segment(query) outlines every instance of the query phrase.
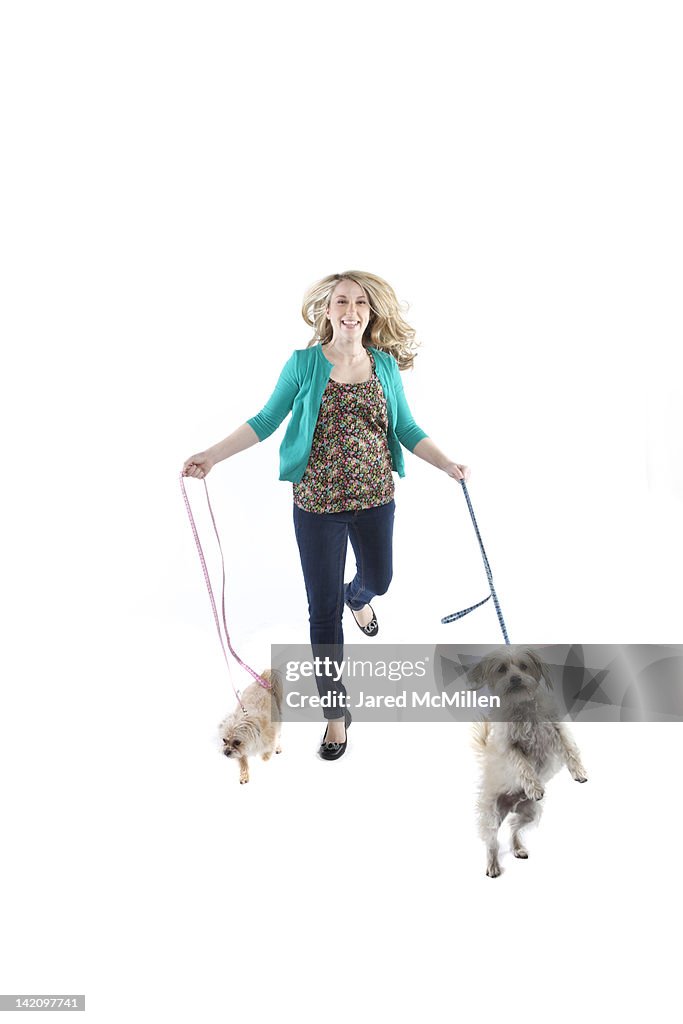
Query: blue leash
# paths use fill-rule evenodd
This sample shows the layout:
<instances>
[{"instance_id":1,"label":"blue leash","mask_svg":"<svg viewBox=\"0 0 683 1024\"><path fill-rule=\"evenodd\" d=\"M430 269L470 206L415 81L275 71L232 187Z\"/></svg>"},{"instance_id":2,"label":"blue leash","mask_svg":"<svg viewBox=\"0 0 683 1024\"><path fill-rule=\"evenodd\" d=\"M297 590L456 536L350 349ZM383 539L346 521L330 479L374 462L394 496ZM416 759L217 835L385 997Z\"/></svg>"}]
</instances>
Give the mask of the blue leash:
<instances>
[{"instance_id":1,"label":"blue leash","mask_svg":"<svg viewBox=\"0 0 683 1024\"><path fill-rule=\"evenodd\" d=\"M487 575L491 593L487 598L468 608L446 616L441 619L442 624L446 624L458 620L485 603L492 597L494 602L498 618L506 644L510 644L500 606L493 583L492 575L472 506L464 478L460 480L470 513L481 551Z\"/></svg>"}]
</instances>

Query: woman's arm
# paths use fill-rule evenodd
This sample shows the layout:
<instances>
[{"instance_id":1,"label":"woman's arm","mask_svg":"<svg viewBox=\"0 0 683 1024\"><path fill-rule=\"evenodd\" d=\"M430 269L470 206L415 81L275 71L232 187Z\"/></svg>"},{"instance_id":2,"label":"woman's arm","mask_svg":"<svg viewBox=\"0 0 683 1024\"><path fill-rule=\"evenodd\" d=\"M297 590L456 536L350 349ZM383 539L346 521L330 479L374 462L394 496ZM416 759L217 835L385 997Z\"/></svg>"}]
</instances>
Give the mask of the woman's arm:
<instances>
[{"instance_id":1,"label":"woman's arm","mask_svg":"<svg viewBox=\"0 0 683 1024\"><path fill-rule=\"evenodd\" d=\"M275 431L291 408L299 386L296 371L296 353L294 353L283 367L273 392L263 409L220 442L203 452L196 453L184 462L183 475L203 479L216 463L224 460L241 451L246 449L263 440Z\"/></svg>"},{"instance_id":2,"label":"woman's arm","mask_svg":"<svg viewBox=\"0 0 683 1024\"><path fill-rule=\"evenodd\" d=\"M213 465L230 457L235 454L248 448L259 442L259 437L253 429L248 423L244 423L232 433L223 440L207 450L207 454L211 458Z\"/></svg>"},{"instance_id":3,"label":"woman's arm","mask_svg":"<svg viewBox=\"0 0 683 1024\"><path fill-rule=\"evenodd\" d=\"M262 410L231 434L208 451L213 458L214 464L265 439L276 430L291 409L299 387L296 372L296 352L287 361L281 372L273 392Z\"/></svg>"},{"instance_id":4,"label":"woman's arm","mask_svg":"<svg viewBox=\"0 0 683 1024\"><path fill-rule=\"evenodd\" d=\"M468 480L471 472L466 465L456 463L445 455L438 447L431 438L425 437L419 441L413 449L413 453L425 461L439 469L443 470L450 476L457 480L463 479Z\"/></svg>"},{"instance_id":5,"label":"woman's arm","mask_svg":"<svg viewBox=\"0 0 683 1024\"><path fill-rule=\"evenodd\" d=\"M469 468L463 464L459 464L448 458L415 422L408 406L397 364L393 362L398 408L398 412L396 433L402 444L419 457L439 469L443 470L450 476L457 480L464 479L469 479L470 473Z\"/></svg>"},{"instance_id":6,"label":"woman's arm","mask_svg":"<svg viewBox=\"0 0 683 1024\"><path fill-rule=\"evenodd\" d=\"M392 358L390 365L392 369L394 382L397 407L396 434L401 444L412 452L421 440L427 438L426 432L417 425L410 411L405 394L401 377L396 361Z\"/></svg>"},{"instance_id":7,"label":"woman's arm","mask_svg":"<svg viewBox=\"0 0 683 1024\"><path fill-rule=\"evenodd\" d=\"M182 472L184 476L202 479L208 474L215 464L259 442L259 437L250 425L246 422L222 441L203 452L199 452L185 460Z\"/></svg>"},{"instance_id":8,"label":"woman's arm","mask_svg":"<svg viewBox=\"0 0 683 1024\"><path fill-rule=\"evenodd\" d=\"M297 370L297 351L295 351L283 367L273 392L262 410L246 422L253 429L259 441L263 441L276 430L293 407L294 400L300 387Z\"/></svg>"}]
</instances>

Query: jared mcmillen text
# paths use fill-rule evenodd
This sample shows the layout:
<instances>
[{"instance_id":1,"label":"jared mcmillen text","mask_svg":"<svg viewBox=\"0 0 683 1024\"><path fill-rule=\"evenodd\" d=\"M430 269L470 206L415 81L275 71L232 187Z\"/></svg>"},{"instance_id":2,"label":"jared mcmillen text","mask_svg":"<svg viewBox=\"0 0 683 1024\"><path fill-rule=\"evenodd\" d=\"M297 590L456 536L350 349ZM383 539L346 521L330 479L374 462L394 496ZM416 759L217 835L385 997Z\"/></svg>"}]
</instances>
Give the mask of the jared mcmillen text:
<instances>
[{"instance_id":1,"label":"jared mcmillen text","mask_svg":"<svg viewBox=\"0 0 683 1024\"><path fill-rule=\"evenodd\" d=\"M286 695L286 702L289 707L298 708L307 706L311 707L360 708L407 708L410 699L410 707L441 708L445 707L466 708L500 708L500 697L494 696L482 695L470 690L463 690L449 694L421 693L404 691L400 694L367 694L360 692L355 704L351 704L348 695L333 693L323 697L305 694L293 691Z\"/></svg>"}]
</instances>

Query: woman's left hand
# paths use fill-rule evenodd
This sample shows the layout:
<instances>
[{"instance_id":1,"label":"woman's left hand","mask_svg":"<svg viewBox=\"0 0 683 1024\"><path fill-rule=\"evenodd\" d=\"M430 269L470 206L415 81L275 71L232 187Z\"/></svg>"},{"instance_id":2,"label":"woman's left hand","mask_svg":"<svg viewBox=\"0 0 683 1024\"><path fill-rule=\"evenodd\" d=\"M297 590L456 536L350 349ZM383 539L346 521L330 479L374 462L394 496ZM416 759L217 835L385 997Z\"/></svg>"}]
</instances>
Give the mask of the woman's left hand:
<instances>
[{"instance_id":1,"label":"woman's left hand","mask_svg":"<svg viewBox=\"0 0 683 1024\"><path fill-rule=\"evenodd\" d=\"M466 481L470 478L470 471L468 466L452 462L443 467L444 471L450 476L459 481L463 479Z\"/></svg>"}]
</instances>

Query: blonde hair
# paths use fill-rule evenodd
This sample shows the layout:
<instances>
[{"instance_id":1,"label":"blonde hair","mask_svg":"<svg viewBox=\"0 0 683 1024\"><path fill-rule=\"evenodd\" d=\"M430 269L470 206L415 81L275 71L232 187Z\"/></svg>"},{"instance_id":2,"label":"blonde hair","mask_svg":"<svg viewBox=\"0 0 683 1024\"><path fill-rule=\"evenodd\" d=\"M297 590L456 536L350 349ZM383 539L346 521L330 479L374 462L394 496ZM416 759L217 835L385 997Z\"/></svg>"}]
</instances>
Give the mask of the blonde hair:
<instances>
[{"instance_id":1,"label":"blonde hair","mask_svg":"<svg viewBox=\"0 0 683 1024\"><path fill-rule=\"evenodd\" d=\"M412 367L416 356L416 349L420 343L415 340L415 332L401 315L401 307L393 288L382 278L366 272L352 270L342 273L329 275L309 287L304 295L302 314L304 321L315 330L314 336L308 343L307 348L316 344L327 345L333 337L333 328L326 316L332 294L337 284L343 280L352 280L366 292L370 309L370 318L362 340L364 347L372 346L392 354L396 360L401 371Z\"/></svg>"}]
</instances>

